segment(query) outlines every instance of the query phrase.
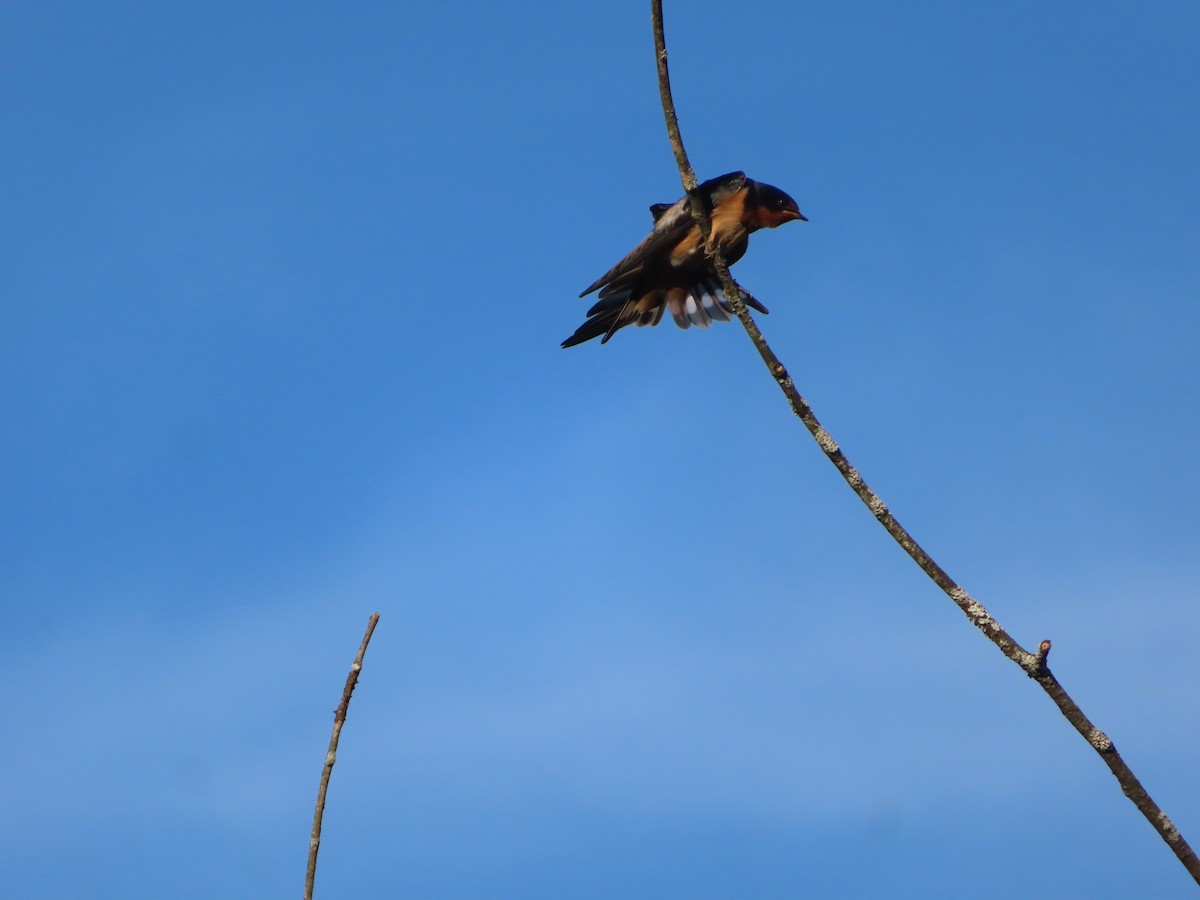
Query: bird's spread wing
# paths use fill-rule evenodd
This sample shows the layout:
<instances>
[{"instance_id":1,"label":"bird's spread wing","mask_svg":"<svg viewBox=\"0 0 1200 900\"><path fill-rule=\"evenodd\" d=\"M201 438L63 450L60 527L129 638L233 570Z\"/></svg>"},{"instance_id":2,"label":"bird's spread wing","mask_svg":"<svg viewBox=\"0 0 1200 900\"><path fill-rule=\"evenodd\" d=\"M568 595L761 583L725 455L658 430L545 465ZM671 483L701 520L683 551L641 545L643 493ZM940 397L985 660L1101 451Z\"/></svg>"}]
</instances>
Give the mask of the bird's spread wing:
<instances>
[{"instance_id":1,"label":"bird's spread wing","mask_svg":"<svg viewBox=\"0 0 1200 900\"><path fill-rule=\"evenodd\" d=\"M687 196L670 205L657 204L650 209L655 218L655 224L651 233L618 263L581 293L581 297L601 288L616 289L631 282L642 270L648 261L658 253L667 252L682 240L695 224L689 208L689 200ZM735 172L724 175L701 184L698 189L708 200L710 208L714 207L727 197L743 187L747 181L744 172Z\"/></svg>"}]
</instances>

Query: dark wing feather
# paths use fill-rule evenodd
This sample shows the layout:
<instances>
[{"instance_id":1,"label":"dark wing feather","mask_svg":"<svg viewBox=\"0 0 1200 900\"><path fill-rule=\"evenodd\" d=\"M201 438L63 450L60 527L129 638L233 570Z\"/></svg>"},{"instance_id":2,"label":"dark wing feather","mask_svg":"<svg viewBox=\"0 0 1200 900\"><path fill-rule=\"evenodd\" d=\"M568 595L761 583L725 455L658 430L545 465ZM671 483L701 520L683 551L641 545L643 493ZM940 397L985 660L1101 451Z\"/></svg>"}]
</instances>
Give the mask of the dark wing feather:
<instances>
[{"instance_id":1,"label":"dark wing feather","mask_svg":"<svg viewBox=\"0 0 1200 900\"><path fill-rule=\"evenodd\" d=\"M687 196L670 205L658 204L650 208L656 219L654 227L650 234L611 269L580 293L581 297L605 286L617 287L628 283L645 265L646 261L658 253L673 247L684 238L694 224ZM745 185L747 176L742 172L733 172L705 182L697 190L707 197L710 208Z\"/></svg>"}]
</instances>

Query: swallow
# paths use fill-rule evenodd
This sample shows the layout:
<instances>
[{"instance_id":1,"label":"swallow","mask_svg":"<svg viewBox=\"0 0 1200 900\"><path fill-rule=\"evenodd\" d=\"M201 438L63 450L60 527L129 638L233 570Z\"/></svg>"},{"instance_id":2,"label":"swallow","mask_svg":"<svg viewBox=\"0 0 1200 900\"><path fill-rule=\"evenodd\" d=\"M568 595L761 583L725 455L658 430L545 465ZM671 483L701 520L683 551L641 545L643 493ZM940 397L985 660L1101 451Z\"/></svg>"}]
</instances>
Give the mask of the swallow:
<instances>
[{"instance_id":1,"label":"swallow","mask_svg":"<svg viewBox=\"0 0 1200 900\"><path fill-rule=\"evenodd\" d=\"M714 321L730 322L733 314L722 290L700 228L691 215L687 196L672 204L655 204L649 207L655 223L650 234L624 258L580 294L581 298L599 289L598 300L587 312L588 319L561 345L566 349L600 336L605 344L617 330L629 324L657 326L668 308L678 327L707 327ZM790 196L776 187L749 179L741 171L704 182L697 190L710 210L711 233L730 267L746 253L750 234L762 228L773 228L793 220L808 221ZM740 289L743 303L765 314L769 311L744 289Z\"/></svg>"}]
</instances>

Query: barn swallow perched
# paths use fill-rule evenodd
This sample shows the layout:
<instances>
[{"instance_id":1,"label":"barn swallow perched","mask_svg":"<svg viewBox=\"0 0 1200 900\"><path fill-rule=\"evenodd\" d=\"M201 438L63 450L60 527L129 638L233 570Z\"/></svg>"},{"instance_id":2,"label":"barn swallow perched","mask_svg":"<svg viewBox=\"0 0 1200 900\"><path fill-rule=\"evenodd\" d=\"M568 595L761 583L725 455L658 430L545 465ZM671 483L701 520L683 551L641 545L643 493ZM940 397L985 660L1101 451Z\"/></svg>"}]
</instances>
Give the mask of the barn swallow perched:
<instances>
[{"instance_id":1,"label":"barn swallow perched","mask_svg":"<svg viewBox=\"0 0 1200 900\"><path fill-rule=\"evenodd\" d=\"M706 327L713 321L731 321L731 307L723 295L711 258L706 253L702 231L693 219L686 196L673 204L656 204L650 207L655 223L652 232L620 262L581 293L581 298L599 289L598 301L587 312L588 319L561 345L566 349L600 336L605 344L617 330L629 324L657 326L668 308L679 328ZM762 228L772 228L792 220L808 221L791 197L776 187L748 179L743 172L734 172L703 183L697 189L710 211L712 234L730 267L746 253L750 233ZM768 310L745 290L740 290L743 303L765 314Z\"/></svg>"}]
</instances>

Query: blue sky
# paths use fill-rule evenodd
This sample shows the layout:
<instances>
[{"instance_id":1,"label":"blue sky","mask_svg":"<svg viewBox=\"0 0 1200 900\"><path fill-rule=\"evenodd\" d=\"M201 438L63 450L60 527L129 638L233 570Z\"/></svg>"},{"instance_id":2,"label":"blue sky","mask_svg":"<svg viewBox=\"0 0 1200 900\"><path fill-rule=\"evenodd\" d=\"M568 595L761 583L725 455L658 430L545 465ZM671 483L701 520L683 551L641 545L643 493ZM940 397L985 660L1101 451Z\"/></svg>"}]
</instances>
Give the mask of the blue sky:
<instances>
[{"instance_id":1,"label":"blue sky","mask_svg":"<svg viewBox=\"0 0 1200 900\"><path fill-rule=\"evenodd\" d=\"M333 775L317 889L326 897L998 897L1035 883L1047 897L1190 897L1191 880L1038 688L1001 657L888 540L791 415L739 326L624 330L607 345L560 350L589 305L575 296L648 230L647 205L681 193L657 103L647 4L129 4L11 4L4 8L0 380L3 547L0 694L5 706L4 893L16 897L273 897L299 894L317 779L340 686L371 611L382 612ZM1198 590L1200 252L1200 9L1194 3L784 4L667 3L667 35L684 138L701 178L740 168L793 194L811 221L758 235L734 274L773 310L760 324L820 417L906 526L1026 647L1051 637L1055 671L1193 843L1200 841Z\"/></svg>"}]
</instances>

